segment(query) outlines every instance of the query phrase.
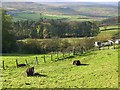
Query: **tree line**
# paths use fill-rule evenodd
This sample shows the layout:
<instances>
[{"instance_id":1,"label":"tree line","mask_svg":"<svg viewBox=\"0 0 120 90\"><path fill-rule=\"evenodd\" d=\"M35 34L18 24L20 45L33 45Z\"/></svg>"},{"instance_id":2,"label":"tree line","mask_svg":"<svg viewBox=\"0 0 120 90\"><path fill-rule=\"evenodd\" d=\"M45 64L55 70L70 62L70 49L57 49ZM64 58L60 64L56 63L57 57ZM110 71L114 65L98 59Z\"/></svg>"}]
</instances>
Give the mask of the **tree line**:
<instances>
[{"instance_id":1,"label":"tree line","mask_svg":"<svg viewBox=\"0 0 120 90\"><path fill-rule=\"evenodd\" d=\"M72 37L87 37L85 36L90 37L95 36L100 32L99 28L95 23L88 21L84 22L70 21L69 22L60 20L55 20L51 19L53 20L40 19L39 21L30 21L32 20L21 21L13 22L12 27L13 25L13 30L12 32L16 35L14 36L18 39L31 38L48 38L57 37L61 38Z\"/></svg>"},{"instance_id":2,"label":"tree line","mask_svg":"<svg viewBox=\"0 0 120 90\"><path fill-rule=\"evenodd\" d=\"M60 38L73 37L90 37L95 36L100 32L99 28L95 23L88 21L83 22L71 21L57 20L49 19L45 19L41 18L40 20L36 21L29 20L23 21L12 22L12 18L10 15L6 14L6 11L4 10L2 10L2 52L5 53L17 52L26 53L45 53L57 50L66 50L76 45L80 47L81 47L82 43L77 45L76 43L73 45L66 41L61 41L57 39L49 41L45 41L43 40L42 42L36 41L37 42L32 41L26 42L20 42L16 41L19 40L27 38L37 39L42 38L51 38L56 37ZM87 45L86 41L84 41L85 45L82 46L86 47L84 46Z\"/></svg>"},{"instance_id":3,"label":"tree line","mask_svg":"<svg viewBox=\"0 0 120 90\"><path fill-rule=\"evenodd\" d=\"M83 50L85 51L93 48L94 46L94 40L95 39L91 38L85 37L87 38L79 39L81 40L71 41L73 40L69 41L65 39L58 38L54 38L50 39L42 40L41 41L37 39L28 39L24 41L18 41L17 43L19 47L18 52L21 53L27 53L36 54L41 53L39 54L54 52L59 52L57 51L62 52L69 52L74 50L76 51L83 52Z\"/></svg>"}]
</instances>

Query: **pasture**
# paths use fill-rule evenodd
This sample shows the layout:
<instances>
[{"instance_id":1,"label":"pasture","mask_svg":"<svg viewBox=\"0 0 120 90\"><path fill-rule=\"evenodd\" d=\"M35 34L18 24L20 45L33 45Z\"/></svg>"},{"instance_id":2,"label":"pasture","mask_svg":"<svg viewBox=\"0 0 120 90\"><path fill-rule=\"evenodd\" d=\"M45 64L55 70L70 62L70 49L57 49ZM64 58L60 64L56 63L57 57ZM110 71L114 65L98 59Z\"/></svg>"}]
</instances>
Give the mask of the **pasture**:
<instances>
[{"instance_id":1,"label":"pasture","mask_svg":"<svg viewBox=\"0 0 120 90\"><path fill-rule=\"evenodd\" d=\"M118 88L118 56L119 56L118 52L119 46L114 44L113 46L107 46L99 48L92 47L94 41L99 41L104 42L102 41L110 40L118 31L118 26L104 26L100 28L100 32L97 36L91 37L82 37L62 38L58 38L54 37L51 39L48 38L44 39L35 39L36 37L33 37L34 39L30 39L35 35L29 35L32 36L23 40L17 40L17 42L21 41L24 42L28 42L28 46L23 44L23 47L19 49L18 53L23 53L28 50L29 53L29 50L34 53L34 48L38 53L49 50L49 52L57 50L62 50L64 53L54 53L40 54L27 54L7 53L0 56L1 61L0 70L2 71L0 74L1 79L0 84L0 88L29 88L33 89L38 88ZM11 23L15 21L26 20L32 20L37 21L42 18L47 20L48 19L52 19L72 21L92 21L98 24L105 19L117 16L116 12L118 11L118 6L110 5L114 3L106 5L101 4L97 3L77 3L79 2L73 3L37 3L29 2L31 3L23 2L11 2L11 4L7 3L3 3L3 8L5 8L12 17ZM30 67L35 67L35 73L39 73L33 76L27 77L25 73L26 69ZM48 24L45 28L40 21L40 28L41 26L40 31L45 34L46 34ZM19 31L17 26L20 26L20 33L16 34L24 34L25 29L28 25L24 28L20 25L16 25L17 29L14 30ZM59 45L55 45L56 42L51 43L47 40L60 41L67 41ZM73 65L73 60L79 60L82 64L79 66ZM21 65L16 64L17 60L19 64L25 65L27 61L28 65L23 67L16 67ZM76 28L71 30L80 29L76 24L69 28ZM73 49L73 52L65 52L63 51L69 46L69 51ZM35 25L32 25L31 34L33 34L32 29L36 29ZM4 29L7 30L5 31L13 29L9 27ZM90 33L86 31L84 24L83 25L85 30L84 33ZM79 54L75 55L75 50L79 52ZM6 51L10 53L9 46ZM6 28L9 23L5 22ZM14 49L16 47L12 46L10 49ZM92 37L91 41L87 40ZM40 41L40 44L36 43ZM99 20L100 22L95 22ZM92 25L91 23L89 27ZM55 29L50 27L51 29ZM49 29L47 33L48 35ZM39 36L41 33L39 32ZM19 46L21 43L17 45ZM50 46L53 44L54 46ZM55 46L55 50L53 50L54 48ZM83 36L85 35L80 34ZM113 47L116 46L116 48ZM6 41L8 40L3 40Z\"/></svg>"},{"instance_id":2,"label":"pasture","mask_svg":"<svg viewBox=\"0 0 120 90\"><path fill-rule=\"evenodd\" d=\"M26 20L32 20L36 21L40 19L40 18L49 19L59 19L63 20L76 21L90 21L99 20L99 21L103 19L103 18L100 19L87 16L81 15L60 15L48 14L44 14L40 15L40 13L28 13L20 12L22 13L18 13L14 16L13 17L13 21Z\"/></svg>"},{"instance_id":3,"label":"pasture","mask_svg":"<svg viewBox=\"0 0 120 90\"><path fill-rule=\"evenodd\" d=\"M17 15L13 17L13 21L24 20L35 20L36 21L40 19L40 18L53 19L66 19L71 18L69 16L55 15L51 15L47 14L41 15L38 13L21 13L17 14Z\"/></svg>"},{"instance_id":4,"label":"pasture","mask_svg":"<svg viewBox=\"0 0 120 90\"><path fill-rule=\"evenodd\" d=\"M106 26L106 30L104 27L99 27L100 29L100 33L95 37L99 40L109 40L116 34L117 34L119 29L117 25L115 26Z\"/></svg>"},{"instance_id":5,"label":"pasture","mask_svg":"<svg viewBox=\"0 0 120 90\"><path fill-rule=\"evenodd\" d=\"M89 52L86 53L81 56L76 56L73 58L69 58L55 62L51 61L50 60L49 54L47 54L46 63L44 63L43 59L43 55L32 55L28 54L19 55L8 55L10 54L4 55L2 56L2 60L6 61L5 62L5 67L7 67L1 74L3 85L2 87L5 88L117 88L118 86L118 49L109 49L104 50L100 50ZM30 66L34 66L35 68L35 72L39 73L40 75L41 76L36 76L26 77L25 75L25 71L29 66L18 68L16 68L15 61L17 58L18 60L18 62L24 63L25 61L23 60L27 59ZM73 60L80 60L83 65L79 66L75 66L71 64ZM38 61L39 63L37 66L34 62L36 56L38 57Z\"/></svg>"}]
</instances>

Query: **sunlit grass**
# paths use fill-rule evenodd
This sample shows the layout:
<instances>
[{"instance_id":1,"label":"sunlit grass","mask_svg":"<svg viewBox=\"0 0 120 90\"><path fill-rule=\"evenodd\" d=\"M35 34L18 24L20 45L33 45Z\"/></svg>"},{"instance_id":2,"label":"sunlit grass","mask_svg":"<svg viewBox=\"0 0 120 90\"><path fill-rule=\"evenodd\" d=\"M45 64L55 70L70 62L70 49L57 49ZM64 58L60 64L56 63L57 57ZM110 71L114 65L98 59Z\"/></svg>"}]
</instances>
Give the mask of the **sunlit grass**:
<instances>
[{"instance_id":1,"label":"sunlit grass","mask_svg":"<svg viewBox=\"0 0 120 90\"><path fill-rule=\"evenodd\" d=\"M3 70L2 76L3 80L3 88L117 88L118 86L118 53L116 48L116 50L112 49L105 49L107 50L94 51L87 53L81 56L76 56L75 58L71 58L55 62L51 62L48 53L47 56L46 63L44 63L43 58L40 57L43 55L32 55L10 56L4 56L2 57L5 62L6 69L7 70ZM35 68L35 72L37 72L46 76L34 77L36 76L30 77L26 77L24 73L27 67L20 68L16 68L15 65L15 59L17 58L19 62L24 63L24 59L27 59L29 63L34 61L36 56L37 56L39 61L39 65L34 64L36 63L31 63L30 66L34 66ZM71 64L73 60L77 60L76 59L81 61L83 65L84 64L88 64L87 65L79 66L74 66ZM54 57L56 57L55 54Z\"/></svg>"}]
</instances>

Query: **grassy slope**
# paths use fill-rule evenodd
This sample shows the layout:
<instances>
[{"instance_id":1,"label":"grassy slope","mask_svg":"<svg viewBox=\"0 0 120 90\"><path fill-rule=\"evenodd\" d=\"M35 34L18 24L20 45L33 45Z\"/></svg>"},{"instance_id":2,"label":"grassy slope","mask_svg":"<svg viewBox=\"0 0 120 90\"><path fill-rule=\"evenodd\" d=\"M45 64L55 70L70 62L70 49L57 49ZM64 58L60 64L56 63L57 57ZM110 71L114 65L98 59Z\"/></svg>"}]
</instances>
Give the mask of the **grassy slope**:
<instances>
[{"instance_id":1,"label":"grassy slope","mask_svg":"<svg viewBox=\"0 0 120 90\"><path fill-rule=\"evenodd\" d=\"M6 88L48 88L104 88L109 87L113 88L118 87L118 53L116 48L116 50L110 49L111 50L106 50L94 51L86 54L82 56L77 56L77 57L56 62L49 62L45 64L44 64L42 59L38 58L40 61L40 65L35 65L35 72L37 72L43 75L47 75L45 76L35 77L27 77L24 75L24 71L25 71L27 67L21 68L16 68L12 67L3 71L2 75L3 79L3 87ZM14 66L15 60L16 58L20 58L17 60L21 61L19 60L23 61L26 57L29 61L30 62L32 62L36 55L25 55L26 56L21 55L23 56L3 56L3 60L5 60L7 66L7 64ZM72 61L76 59L80 59L83 64L88 64L90 65L80 66L75 66L71 65ZM10 63L8 60L14 61L13 62ZM37 55L38 56L40 57L40 55ZM48 61L50 60L48 59L47 59ZM31 64L32 66L33 66L33 64Z\"/></svg>"},{"instance_id":2,"label":"grassy slope","mask_svg":"<svg viewBox=\"0 0 120 90\"><path fill-rule=\"evenodd\" d=\"M100 35L108 35L112 36L117 33L119 29L118 30L118 26L107 26L105 31L104 27L100 27L101 33L97 34Z\"/></svg>"},{"instance_id":3,"label":"grassy slope","mask_svg":"<svg viewBox=\"0 0 120 90\"><path fill-rule=\"evenodd\" d=\"M26 3L22 3L18 2L18 3L13 2L11 3L3 3L3 7L5 8L9 8L11 7L18 10L25 10L32 11L43 12L49 14L59 14L59 15L61 14L66 15L64 14L72 15L70 14L74 15L78 14L76 15L92 16L116 16L117 14L116 15L117 10L117 6L109 5L111 4L105 5L98 3L88 3L90 4L86 3L76 2L77 3L73 2L71 3L65 2L67 3L63 2L65 3L32 3L30 4Z\"/></svg>"}]
</instances>

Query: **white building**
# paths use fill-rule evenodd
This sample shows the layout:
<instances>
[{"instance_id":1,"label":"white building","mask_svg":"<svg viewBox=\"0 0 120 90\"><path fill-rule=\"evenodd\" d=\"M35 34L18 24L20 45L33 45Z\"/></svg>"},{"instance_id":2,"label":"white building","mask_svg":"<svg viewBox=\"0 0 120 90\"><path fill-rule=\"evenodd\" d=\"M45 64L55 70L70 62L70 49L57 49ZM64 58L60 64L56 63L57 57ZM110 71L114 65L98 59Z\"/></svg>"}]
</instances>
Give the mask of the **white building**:
<instances>
[{"instance_id":1,"label":"white building","mask_svg":"<svg viewBox=\"0 0 120 90\"><path fill-rule=\"evenodd\" d=\"M115 40L115 44L120 44L120 39L116 39L118 40Z\"/></svg>"}]
</instances>

